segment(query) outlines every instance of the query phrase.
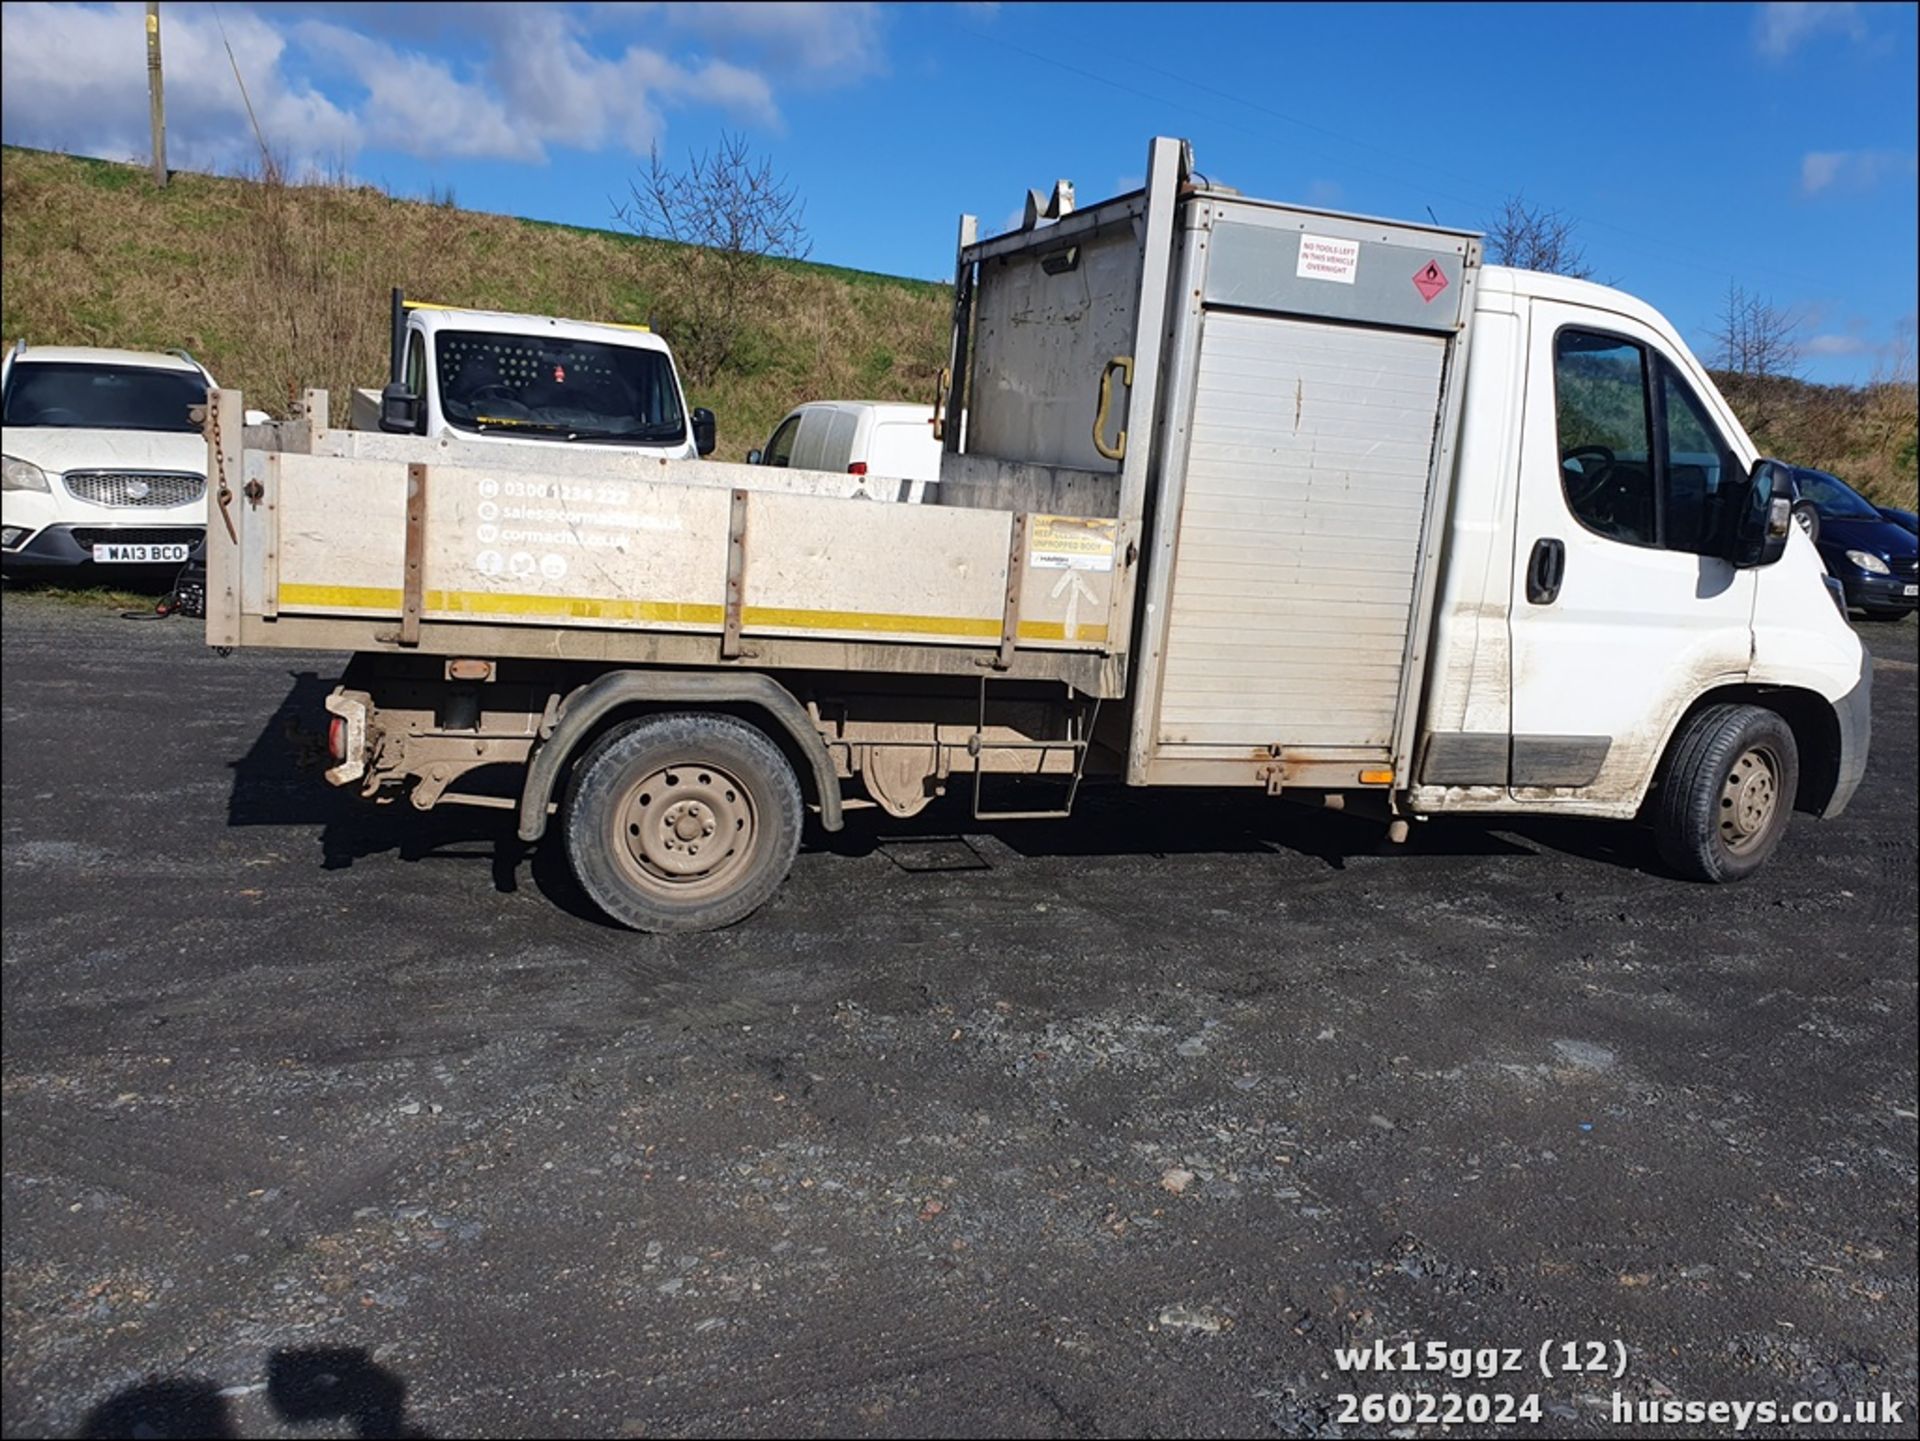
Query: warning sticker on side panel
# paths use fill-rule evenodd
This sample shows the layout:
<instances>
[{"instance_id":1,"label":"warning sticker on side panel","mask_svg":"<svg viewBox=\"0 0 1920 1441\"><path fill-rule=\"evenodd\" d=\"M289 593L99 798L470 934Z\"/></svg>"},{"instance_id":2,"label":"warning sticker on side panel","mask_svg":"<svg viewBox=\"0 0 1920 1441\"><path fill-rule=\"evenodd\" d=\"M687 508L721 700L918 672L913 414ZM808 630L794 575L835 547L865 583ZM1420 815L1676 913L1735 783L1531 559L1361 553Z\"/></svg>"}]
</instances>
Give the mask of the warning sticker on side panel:
<instances>
[{"instance_id":1,"label":"warning sticker on side panel","mask_svg":"<svg viewBox=\"0 0 1920 1441\"><path fill-rule=\"evenodd\" d=\"M1029 518L1029 546L1027 562L1030 567L1105 572L1112 571L1118 521L1109 519L1033 514Z\"/></svg>"},{"instance_id":2,"label":"warning sticker on side panel","mask_svg":"<svg viewBox=\"0 0 1920 1441\"><path fill-rule=\"evenodd\" d=\"M1351 285L1355 283L1360 245L1358 241L1315 236L1303 233L1300 241L1296 277Z\"/></svg>"}]
</instances>

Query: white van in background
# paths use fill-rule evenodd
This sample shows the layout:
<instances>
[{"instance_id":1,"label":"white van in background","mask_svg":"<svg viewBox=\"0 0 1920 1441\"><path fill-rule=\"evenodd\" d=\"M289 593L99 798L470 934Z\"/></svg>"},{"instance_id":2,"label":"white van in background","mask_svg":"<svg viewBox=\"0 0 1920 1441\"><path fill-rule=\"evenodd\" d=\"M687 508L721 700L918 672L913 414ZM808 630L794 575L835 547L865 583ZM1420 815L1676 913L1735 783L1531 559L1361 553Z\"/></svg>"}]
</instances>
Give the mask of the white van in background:
<instances>
[{"instance_id":1,"label":"white van in background","mask_svg":"<svg viewBox=\"0 0 1920 1441\"><path fill-rule=\"evenodd\" d=\"M943 444L933 434L934 408L929 405L856 401L812 401L794 408L776 427L764 448L748 452L747 463L817 471L832 471L899 479L911 483L899 498L919 502L925 484L939 480Z\"/></svg>"}]
</instances>

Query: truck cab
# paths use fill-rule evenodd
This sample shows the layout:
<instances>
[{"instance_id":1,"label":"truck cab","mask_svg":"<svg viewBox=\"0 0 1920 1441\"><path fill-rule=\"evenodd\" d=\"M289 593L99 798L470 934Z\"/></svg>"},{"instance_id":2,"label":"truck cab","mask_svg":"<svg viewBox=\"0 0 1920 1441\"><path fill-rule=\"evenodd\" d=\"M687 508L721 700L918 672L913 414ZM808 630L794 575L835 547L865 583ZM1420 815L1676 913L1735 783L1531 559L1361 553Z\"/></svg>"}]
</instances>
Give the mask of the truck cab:
<instances>
[{"instance_id":1,"label":"truck cab","mask_svg":"<svg viewBox=\"0 0 1920 1441\"><path fill-rule=\"evenodd\" d=\"M1680 789L1686 732L1717 733L1708 716L1738 707L1749 722L1772 715L1792 739L1740 746L1718 788L1725 862L1737 865L1771 801L1831 816L1845 806L1864 768L1870 667L1859 640L1825 592L1822 563L1804 531L1788 525L1763 555L1742 554L1731 510L1764 462L1731 409L1670 324L1647 304L1609 287L1533 272L1485 266L1478 282L1457 475L1436 623L1422 748L1412 801L1421 810L1507 810L1631 818ZM1785 501L1784 475L1768 496Z\"/></svg>"},{"instance_id":2,"label":"truck cab","mask_svg":"<svg viewBox=\"0 0 1920 1441\"><path fill-rule=\"evenodd\" d=\"M405 299L395 292L392 380L383 392L356 391L353 427L501 445L573 444L670 459L696 459L714 449L714 419L710 410L689 409L669 344L643 326L461 308Z\"/></svg>"}]
</instances>

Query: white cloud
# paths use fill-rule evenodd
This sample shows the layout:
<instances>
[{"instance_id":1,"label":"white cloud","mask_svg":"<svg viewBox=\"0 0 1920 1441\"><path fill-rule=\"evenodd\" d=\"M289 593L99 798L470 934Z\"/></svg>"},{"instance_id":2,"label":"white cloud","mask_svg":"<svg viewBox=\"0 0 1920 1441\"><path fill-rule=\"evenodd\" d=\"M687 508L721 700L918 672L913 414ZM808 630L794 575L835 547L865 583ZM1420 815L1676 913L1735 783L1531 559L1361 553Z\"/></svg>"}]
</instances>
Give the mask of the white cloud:
<instances>
[{"instance_id":1,"label":"white cloud","mask_svg":"<svg viewBox=\"0 0 1920 1441\"><path fill-rule=\"evenodd\" d=\"M306 22L296 32L304 45L341 66L365 91L368 144L430 158L449 156L544 162L552 146L593 151L614 143L637 153L645 151L664 131L663 105L709 103L744 119L772 125L779 119L770 85L757 73L718 59L685 65L652 48L634 45L619 53L601 53L590 44L594 37L572 13L556 8L499 5L479 12L478 22L489 56L470 76L456 75L448 63L326 22Z\"/></svg>"},{"instance_id":2,"label":"white cloud","mask_svg":"<svg viewBox=\"0 0 1920 1441\"><path fill-rule=\"evenodd\" d=\"M305 22L296 31L305 48L350 76L367 92L359 113L364 143L421 157L490 158L525 161L543 160L545 154L535 130L510 120L504 106L481 85L455 76L448 66L416 52L403 50L326 22Z\"/></svg>"},{"instance_id":3,"label":"white cloud","mask_svg":"<svg viewBox=\"0 0 1920 1441\"><path fill-rule=\"evenodd\" d=\"M740 117L776 127L781 119L768 81L755 71L721 60L706 60L696 69L682 68L653 51L636 48L628 51L621 64L622 77L630 86L648 89L670 103L715 105ZM638 132L630 125L627 130L629 149L643 149Z\"/></svg>"},{"instance_id":4,"label":"white cloud","mask_svg":"<svg viewBox=\"0 0 1920 1441\"><path fill-rule=\"evenodd\" d=\"M1852 3L1802 3L1798 0L1783 0L1783 3L1766 3L1759 6L1755 30L1755 44L1762 54L1773 59L1785 58L1808 39L1825 32L1837 32L1856 42L1865 37L1866 29L1859 5Z\"/></svg>"},{"instance_id":5,"label":"white cloud","mask_svg":"<svg viewBox=\"0 0 1920 1441\"><path fill-rule=\"evenodd\" d=\"M1848 151L1809 152L1802 157L1800 189L1804 195L1811 196L1831 191L1844 193L1868 191L1884 180L1914 175L1916 171L1916 153L1882 149L1865 149Z\"/></svg>"},{"instance_id":6,"label":"white cloud","mask_svg":"<svg viewBox=\"0 0 1920 1441\"><path fill-rule=\"evenodd\" d=\"M1879 348L1861 334L1841 334L1830 333L1813 336L1801 348L1804 354L1817 357L1843 357L1863 355L1877 352Z\"/></svg>"},{"instance_id":7,"label":"white cloud","mask_svg":"<svg viewBox=\"0 0 1920 1441\"><path fill-rule=\"evenodd\" d=\"M774 0L713 0L709 3L679 3L626 7L639 12L657 11L670 27L696 36L724 57L744 56L792 83L829 86L884 70L884 12L877 3L778 3Z\"/></svg>"},{"instance_id":8,"label":"white cloud","mask_svg":"<svg viewBox=\"0 0 1920 1441\"><path fill-rule=\"evenodd\" d=\"M243 9L166 8L162 34L169 164L179 168L216 169L258 164L259 153L233 67L237 64L267 142L304 167L339 163L359 147L363 135L358 117L285 72L285 37L264 19ZM150 152L143 5L127 3L104 6L11 4L4 5L5 45L0 50L0 127L9 143L76 151L114 159L143 157Z\"/></svg>"},{"instance_id":9,"label":"white cloud","mask_svg":"<svg viewBox=\"0 0 1920 1441\"><path fill-rule=\"evenodd\" d=\"M879 20L873 6L714 6L676 23L708 53L682 58L660 49L657 22L642 36L609 34L620 15L608 10L517 5L477 6L464 26L442 29L433 6L333 7L327 19L269 16L237 5L166 6L162 16L170 162L183 169L227 169L258 164L259 153L221 36L223 24L270 150L297 172L344 166L362 149L377 148L419 156L543 163L554 148L645 150L665 132L665 114L680 107L714 107L740 122L776 128L781 120L770 73L812 57L848 76L880 65ZM4 4L4 131L7 142L126 159L148 151L143 6L132 4ZM735 60L705 33L730 27L743 52ZM452 39L462 60L441 53ZM659 20L662 6L637 7ZM321 76L327 93L304 77Z\"/></svg>"},{"instance_id":10,"label":"white cloud","mask_svg":"<svg viewBox=\"0 0 1920 1441\"><path fill-rule=\"evenodd\" d=\"M1819 328L1798 347L1800 354L1811 358L1832 359L1868 358L1875 363L1876 374L1887 367L1895 369L1912 351L1915 320L1911 313L1895 319L1890 325L1875 324L1866 316L1854 314L1834 318L1837 323L1827 328ZM1814 326L1818 326L1817 308L1811 312Z\"/></svg>"}]
</instances>

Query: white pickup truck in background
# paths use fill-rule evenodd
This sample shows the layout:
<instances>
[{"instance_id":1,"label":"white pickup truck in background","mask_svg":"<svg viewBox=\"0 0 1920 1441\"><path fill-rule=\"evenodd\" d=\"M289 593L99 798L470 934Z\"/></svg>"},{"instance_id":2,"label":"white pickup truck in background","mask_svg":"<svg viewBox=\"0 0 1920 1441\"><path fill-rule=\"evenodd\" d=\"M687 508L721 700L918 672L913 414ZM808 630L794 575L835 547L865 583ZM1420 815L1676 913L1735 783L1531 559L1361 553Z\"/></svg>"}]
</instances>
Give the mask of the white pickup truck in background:
<instances>
[{"instance_id":1,"label":"white pickup truck in background","mask_svg":"<svg viewBox=\"0 0 1920 1441\"><path fill-rule=\"evenodd\" d=\"M355 390L350 421L354 429L471 440L481 444L579 444L668 459L696 459L714 449L714 418L709 410L689 409L669 345L644 326L480 310L407 300L397 288L392 295L391 374L385 390Z\"/></svg>"},{"instance_id":2,"label":"white pickup truck in background","mask_svg":"<svg viewBox=\"0 0 1920 1441\"><path fill-rule=\"evenodd\" d=\"M582 888L613 918L644 930L698 930L737 921L773 895L797 851L805 805L832 831L854 803L908 816L958 786L981 818L1063 815L1088 777L1141 786L1256 787L1275 797L1377 815L1395 840L1428 816L1547 814L1649 822L1672 869L1711 882L1749 875L1776 849L1793 809L1831 816L1847 804L1867 763L1870 669L1791 513L1786 468L1762 457L1671 324L1643 302L1601 285L1483 265L1475 234L1265 202L1207 185L1183 141L1158 139L1143 189L990 239L962 218L947 387L941 477L916 501L870 476L602 453L593 446L648 438L529 391L540 375L416 404L450 374L438 331L384 398L391 435L330 431L319 396L301 426L242 435L238 395L217 395L208 440L222 524L211 528L208 643L355 652L330 701L333 779L372 796L506 809L527 842L557 828ZM632 422L684 458L694 451L663 409ZM515 431L592 444L488 446ZM448 314L418 326L487 331L492 322Z\"/></svg>"}]
</instances>

